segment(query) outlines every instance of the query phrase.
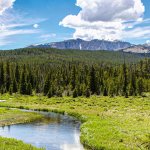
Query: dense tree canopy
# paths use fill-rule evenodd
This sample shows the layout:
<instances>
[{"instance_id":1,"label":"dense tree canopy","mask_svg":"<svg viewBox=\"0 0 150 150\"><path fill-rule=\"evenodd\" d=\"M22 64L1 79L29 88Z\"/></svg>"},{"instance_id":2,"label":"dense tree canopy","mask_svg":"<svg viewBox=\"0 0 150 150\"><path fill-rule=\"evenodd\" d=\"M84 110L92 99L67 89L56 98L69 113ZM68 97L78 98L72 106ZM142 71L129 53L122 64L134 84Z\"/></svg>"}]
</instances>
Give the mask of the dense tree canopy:
<instances>
[{"instance_id":1,"label":"dense tree canopy","mask_svg":"<svg viewBox=\"0 0 150 150\"><path fill-rule=\"evenodd\" d=\"M72 95L74 97L80 96L84 96L88 97L93 94L108 96L117 96L119 95L127 97L130 96L142 95L143 92L150 92L150 58L142 59L131 61L127 63L122 63L118 58L118 62L116 63L117 60L113 62L101 60L94 60L99 52L86 52L81 51L82 60L79 59L73 60L76 56L76 52L80 54L80 51L69 51L68 52L60 50L47 50L43 49L44 52L42 54L42 49L36 51L32 49L26 49L24 50L18 50L14 51L0 52L1 61L0 62L0 91L2 94L8 92L11 94L14 93L20 93L26 95L30 95L34 93L41 93L46 96L46 94L49 98L53 96L61 96L65 95L68 96ZM95 58L93 59L89 58L89 56L84 56L83 53L87 55L89 53ZM72 59L68 57L71 52L75 54L72 54ZM100 52L103 56L107 56L104 52ZM110 53L114 58L115 52L114 54L110 52ZM63 56L61 61L60 56ZM41 57L39 54L36 53L41 53ZM63 51L65 54L64 56ZM44 53L47 52L47 54Z\"/></svg>"},{"instance_id":2,"label":"dense tree canopy","mask_svg":"<svg viewBox=\"0 0 150 150\"><path fill-rule=\"evenodd\" d=\"M0 92L3 93L9 92L10 93L19 93L27 95L31 95L33 93L41 93L50 97L54 96L71 95L74 97L80 96L84 96L88 97L92 94L108 96L106 95L113 96L121 95L126 97L131 96L140 95L144 92L150 92L150 59L146 59L136 63L120 64L113 64L104 62L98 63L93 63L92 65L86 62L71 61L67 62L63 62L59 64L57 63L47 63L47 61L44 63L30 62L26 61L26 63L22 63L15 61L16 62L5 60L6 61L1 61L0 66Z\"/></svg>"}]
</instances>

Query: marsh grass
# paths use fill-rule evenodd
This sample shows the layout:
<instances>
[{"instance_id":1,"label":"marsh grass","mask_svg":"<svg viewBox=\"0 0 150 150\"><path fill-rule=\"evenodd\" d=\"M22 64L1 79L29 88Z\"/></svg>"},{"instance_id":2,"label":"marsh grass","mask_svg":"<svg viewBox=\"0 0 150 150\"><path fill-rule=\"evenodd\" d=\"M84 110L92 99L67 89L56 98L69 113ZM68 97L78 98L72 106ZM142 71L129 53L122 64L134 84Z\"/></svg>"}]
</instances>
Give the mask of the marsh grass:
<instances>
[{"instance_id":1,"label":"marsh grass","mask_svg":"<svg viewBox=\"0 0 150 150\"><path fill-rule=\"evenodd\" d=\"M7 108L0 108L0 126L13 125L11 124L25 123L33 121L39 119L41 119L43 116L37 113L25 112L19 110L15 110L14 108L14 110Z\"/></svg>"},{"instance_id":2,"label":"marsh grass","mask_svg":"<svg viewBox=\"0 0 150 150\"><path fill-rule=\"evenodd\" d=\"M29 145L31 144L26 144L21 141L13 139L0 137L0 150L45 150L41 148L36 148L36 147Z\"/></svg>"},{"instance_id":3,"label":"marsh grass","mask_svg":"<svg viewBox=\"0 0 150 150\"><path fill-rule=\"evenodd\" d=\"M80 119L83 123L81 126L81 138L80 136L81 141L87 149L102 150L106 149L107 150L129 150L133 149L136 150L141 149L150 150L150 97L148 93L146 97L131 97L127 98L121 97L112 97L114 98L107 97L103 97L93 96L90 98L86 98L82 97L74 98L69 97L55 98L48 99L47 97L39 96L27 96L15 95L11 96L7 94L1 97L2 99L6 99L7 101L3 103L0 103L0 106L21 108L38 110L51 111L68 114L76 117Z\"/></svg>"}]
</instances>

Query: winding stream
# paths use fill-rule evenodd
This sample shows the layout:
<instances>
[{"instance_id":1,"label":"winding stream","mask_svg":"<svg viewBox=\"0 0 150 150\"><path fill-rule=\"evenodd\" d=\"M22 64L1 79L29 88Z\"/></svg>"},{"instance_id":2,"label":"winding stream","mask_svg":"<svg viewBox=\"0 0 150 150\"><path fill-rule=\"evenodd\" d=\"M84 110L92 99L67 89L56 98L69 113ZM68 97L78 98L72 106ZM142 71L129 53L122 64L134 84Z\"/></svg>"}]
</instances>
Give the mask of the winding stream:
<instances>
[{"instance_id":1,"label":"winding stream","mask_svg":"<svg viewBox=\"0 0 150 150\"><path fill-rule=\"evenodd\" d=\"M47 149L45 150L83 150L83 146L81 145L79 137L80 137L80 133L79 129L80 125L80 122L73 118L68 116L54 113L48 113L42 112L45 116L45 118L40 121L33 122L31 123L14 125L2 127L0 127L0 136L11 138L13 138L24 141L26 143L32 144L33 145L37 147L42 147Z\"/></svg>"}]
</instances>

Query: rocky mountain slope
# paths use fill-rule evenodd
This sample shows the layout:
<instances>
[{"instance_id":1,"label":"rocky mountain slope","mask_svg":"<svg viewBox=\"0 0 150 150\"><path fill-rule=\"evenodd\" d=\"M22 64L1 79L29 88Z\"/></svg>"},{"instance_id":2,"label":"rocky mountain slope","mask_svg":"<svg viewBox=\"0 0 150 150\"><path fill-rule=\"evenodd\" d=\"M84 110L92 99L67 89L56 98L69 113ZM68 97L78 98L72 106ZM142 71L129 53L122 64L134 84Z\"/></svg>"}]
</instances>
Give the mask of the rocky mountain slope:
<instances>
[{"instance_id":1,"label":"rocky mountain slope","mask_svg":"<svg viewBox=\"0 0 150 150\"><path fill-rule=\"evenodd\" d=\"M111 41L101 40L97 40L97 39L89 41L85 41L81 39L71 39L73 40L68 40L60 42L56 42L44 44L34 45L28 46L31 48L35 47L40 48L48 48L65 49L71 49L88 50L104 50L115 51L127 48L133 46L130 43L121 41Z\"/></svg>"},{"instance_id":2,"label":"rocky mountain slope","mask_svg":"<svg viewBox=\"0 0 150 150\"><path fill-rule=\"evenodd\" d=\"M147 44L143 44L145 45L135 45L125 49L122 50L125 52L138 53L144 54L145 53L146 54L150 54L150 46Z\"/></svg>"},{"instance_id":3,"label":"rocky mountain slope","mask_svg":"<svg viewBox=\"0 0 150 150\"><path fill-rule=\"evenodd\" d=\"M99 50L116 51L122 51L130 53L148 54L150 54L150 44L136 45L134 45L128 42L120 41L110 41L102 40L94 39L96 40L87 41L80 39L72 39L70 40L66 40L61 42L57 42L42 44L31 45L27 48L49 48L64 49L85 50Z\"/></svg>"}]
</instances>

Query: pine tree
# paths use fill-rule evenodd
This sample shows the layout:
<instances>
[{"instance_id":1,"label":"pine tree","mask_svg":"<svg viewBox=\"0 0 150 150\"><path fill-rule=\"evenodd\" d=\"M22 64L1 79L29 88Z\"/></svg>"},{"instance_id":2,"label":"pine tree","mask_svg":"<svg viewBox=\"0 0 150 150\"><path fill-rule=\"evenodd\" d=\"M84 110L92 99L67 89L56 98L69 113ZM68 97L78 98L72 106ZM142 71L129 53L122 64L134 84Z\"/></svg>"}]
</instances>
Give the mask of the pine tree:
<instances>
[{"instance_id":1,"label":"pine tree","mask_svg":"<svg viewBox=\"0 0 150 150\"><path fill-rule=\"evenodd\" d=\"M34 78L32 73L30 69L29 73L28 78L29 76L28 82L30 82L32 87L34 87Z\"/></svg>"},{"instance_id":2,"label":"pine tree","mask_svg":"<svg viewBox=\"0 0 150 150\"><path fill-rule=\"evenodd\" d=\"M19 83L20 81L20 75L19 68L18 64L16 64L15 75L16 82Z\"/></svg>"},{"instance_id":3,"label":"pine tree","mask_svg":"<svg viewBox=\"0 0 150 150\"><path fill-rule=\"evenodd\" d=\"M6 89L8 92L11 84L10 68L10 65L7 61L6 70Z\"/></svg>"},{"instance_id":4,"label":"pine tree","mask_svg":"<svg viewBox=\"0 0 150 150\"><path fill-rule=\"evenodd\" d=\"M96 79L95 68L92 66L90 74L90 90L92 93L93 95L95 93L97 88L96 85Z\"/></svg>"},{"instance_id":5,"label":"pine tree","mask_svg":"<svg viewBox=\"0 0 150 150\"><path fill-rule=\"evenodd\" d=\"M123 94L127 99L128 97L128 86L127 73L127 68L125 63L124 62L123 69L123 75L124 79L123 84Z\"/></svg>"},{"instance_id":6,"label":"pine tree","mask_svg":"<svg viewBox=\"0 0 150 150\"><path fill-rule=\"evenodd\" d=\"M114 97L115 86L113 81L110 81L109 84L109 95L110 97Z\"/></svg>"},{"instance_id":7,"label":"pine tree","mask_svg":"<svg viewBox=\"0 0 150 150\"><path fill-rule=\"evenodd\" d=\"M76 72L75 65L72 70L71 77L71 82L72 90L74 90L76 85Z\"/></svg>"},{"instance_id":8,"label":"pine tree","mask_svg":"<svg viewBox=\"0 0 150 150\"><path fill-rule=\"evenodd\" d=\"M13 93L16 93L18 91L17 84L16 80L14 78L12 88Z\"/></svg>"},{"instance_id":9,"label":"pine tree","mask_svg":"<svg viewBox=\"0 0 150 150\"><path fill-rule=\"evenodd\" d=\"M144 85L143 87L144 83L142 78L139 79L137 85L138 83L138 94L141 95L142 95L142 94L144 91Z\"/></svg>"},{"instance_id":10,"label":"pine tree","mask_svg":"<svg viewBox=\"0 0 150 150\"><path fill-rule=\"evenodd\" d=\"M137 95L137 91L136 78L135 73L132 73L131 78L130 87L130 91L129 89L130 96L136 96Z\"/></svg>"},{"instance_id":11,"label":"pine tree","mask_svg":"<svg viewBox=\"0 0 150 150\"><path fill-rule=\"evenodd\" d=\"M46 81L45 80L44 91L44 92L45 97L48 93L50 88L50 76L48 74Z\"/></svg>"},{"instance_id":12,"label":"pine tree","mask_svg":"<svg viewBox=\"0 0 150 150\"><path fill-rule=\"evenodd\" d=\"M32 95L32 87L31 83L28 83L27 86L27 93L25 94L29 95Z\"/></svg>"},{"instance_id":13,"label":"pine tree","mask_svg":"<svg viewBox=\"0 0 150 150\"><path fill-rule=\"evenodd\" d=\"M2 85L3 86L5 81L4 80L4 71L3 62L0 66L0 86L2 89Z\"/></svg>"},{"instance_id":14,"label":"pine tree","mask_svg":"<svg viewBox=\"0 0 150 150\"><path fill-rule=\"evenodd\" d=\"M82 91L80 85L78 83L76 90L77 88L77 94L78 96L82 96Z\"/></svg>"},{"instance_id":15,"label":"pine tree","mask_svg":"<svg viewBox=\"0 0 150 150\"><path fill-rule=\"evenodd\" d=\"M10 85L9 92L10 95L14 94L13 93L13 89L12 85Z\"/></svg>"},{"instance_id":16,"label":"pine tree","mask_svg":"<svg viewBox=\"0 0 150 150\"><path fill-rule=\"evenodd\" d=\"M26 77L26 68L24 64L24 68L22 74L20 86L20 92L21 94L26 95L27 94L27 90Z\"/></svg>"}]
</instances>

